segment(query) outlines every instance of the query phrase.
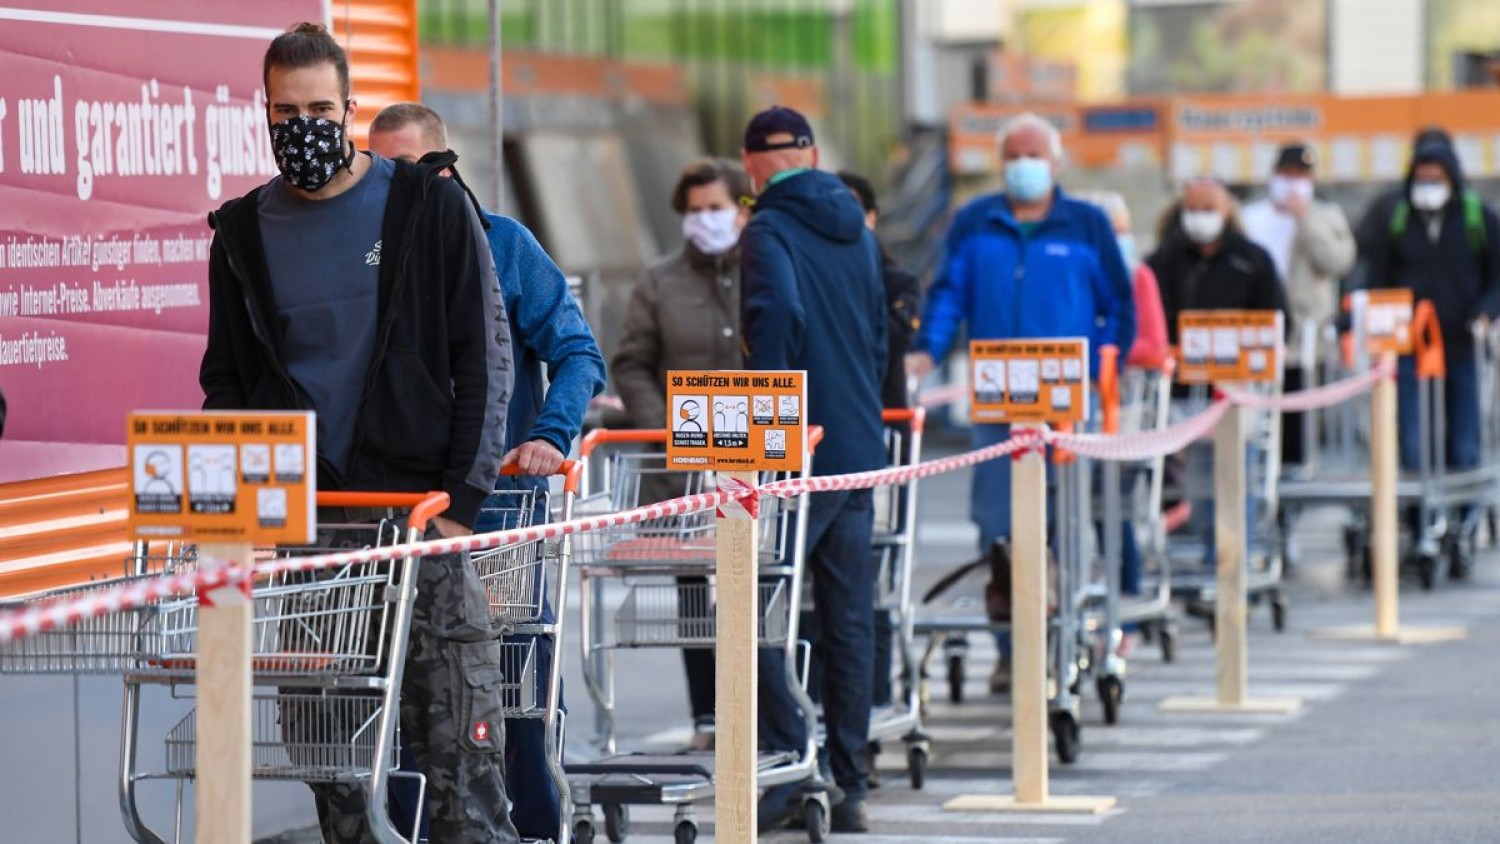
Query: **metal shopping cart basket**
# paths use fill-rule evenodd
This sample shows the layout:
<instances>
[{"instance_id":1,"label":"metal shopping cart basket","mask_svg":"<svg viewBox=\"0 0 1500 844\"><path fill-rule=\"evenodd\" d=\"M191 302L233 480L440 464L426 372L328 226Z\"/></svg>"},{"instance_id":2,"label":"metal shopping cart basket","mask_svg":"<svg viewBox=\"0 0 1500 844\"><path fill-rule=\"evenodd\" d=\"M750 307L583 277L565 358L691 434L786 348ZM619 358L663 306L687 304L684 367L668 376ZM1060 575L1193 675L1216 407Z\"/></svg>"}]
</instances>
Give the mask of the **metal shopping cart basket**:
<instances>
[{"instance_id":1,"label":"metal shopping cart basket","mask_svg":"<svg viewBox=\"0 0 1500 844\"><path fill-rule=\"evenodd\" d=\"M592 806L601 806L608 839L622 842L628 833L630 804L675 805L674 838L679 844L696 840L698 829L695 805L713 797L713 753L620 753L616 733L615 659L628 651L647 648L713 648L715 641L713 573L716 561L715 512L708 510L617 525L578 536L574 561L579 573L582 627L581 644L585 684L598 714L596 742L603 756L591 763L566 765L574 802L573 836L581 844L588 844L597 832ZM762 786L810 780L807 798L810 836L827 835L828 802L817 772L814 710L802 686L794 596L800 592L804 528L797 516L803 500L764 499L760 506L760 641L763 646L785 648L789 684L807 720L808 745L794 753L761 753L756 780ZM586 437L580 451L586 477L599 476L600 489L581 498L578 510L589 513L618 512L662 500L714 490L717 478L710 472L667 472L664 462L665 431L597 431ZM809 430L809 447L815 447L821 431ZM765 473L761 482L780 480L781 476Z\"/></svg>"}]
</instances>

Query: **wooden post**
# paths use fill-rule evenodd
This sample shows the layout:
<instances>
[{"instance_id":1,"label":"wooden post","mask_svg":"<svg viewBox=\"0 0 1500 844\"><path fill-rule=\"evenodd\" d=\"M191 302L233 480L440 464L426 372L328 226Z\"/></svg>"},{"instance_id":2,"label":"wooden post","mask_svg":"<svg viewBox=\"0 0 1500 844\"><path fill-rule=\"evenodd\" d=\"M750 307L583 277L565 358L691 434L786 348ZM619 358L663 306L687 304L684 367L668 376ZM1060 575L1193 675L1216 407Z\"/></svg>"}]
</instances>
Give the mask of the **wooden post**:
<instances>
[{"instance_id":1,"label":"wooden post","mask_svg":"<svg viewBox=\"0 0 1500 844\"><path fill-rule=\"evenodd\" d=\"M1012 551L1011 579L1012 609L1011 634L1012 643L1013 771L1016 803L1021 804L1045 804L1049 792L1046 666L1046 576L1046 470L1044 454L1037 449L1021 454L1011 467Z\"/></svg>"},{"instance_id":2,"label":"wooden post","mask_svg":"<svg viewBox=\"0 0 1500 844\"><path fill-rule=\"evenodd\" d=\"M1371 402L1371 453L1372 481L1370 510L1371 516L1371 557L1373 588L1376 608L1375 637L1382 640L1395 640L1399 630L1398 590L1397 465L1397 426L1396 387L1394 376L1380 378L1374 385Z\"/></svg>"},{"instance_id":3,"label":"wooden post","mask_svg":"<svg viewBox=\"0 0 1500 844\"><path fill-rule=\"evenodd\" d=\"M1371 403L1370 457L1371 471L1370 532L1371 576L1375 602L1375 622L1373 626L1336 627L1312 632L1314 638L1348 641L1377 641L1401 644L1425 644L1463 639L1467 631L1461 627L1401 627L1399 620L1399 559L1398 492L1397 387L1393 374L1376 382L1372 390ZM1394 360L1388 355L1385 363L1394 366Z\"/></svg>"},{"instance_id":4,"label":"wooden post","mask_svg":"<svg viewBox=\"0 0 1500 844\"><path fill-rule=\"evenodd\" d=\"M757 700L758 688L757 653L761 610L757 569L759 534L756 521L742 508L726 504L717 520L716 619L715 838L727 842L752 842L757 835ZM755 472L720 472L724 476L752 486L759 482ZM796 595L788 597L795 611Z\"/></svg>"},{"instance_id":5,"label":"wooden post","mask_svg":"<svg viewBox=\"0 0 1500 844\"><path fill-rule=\"evenodd\" d=\"M1246 580L1249 528L1247 523L1246 442L1245 408L1232 403L1220 421L1214 439L1215 552L1216 556L1215 625L1217 691L1214 698L1167 698L1158 707L1162 712L1257 713L1290 713L1300 708L1301 700L1293 698L1250 699L1248 695L1247 589Z\"/></svg>"},{"instance_id":6,"label":"wooden post","mask_svg":"<svg viewBox=\"0 0 1500 844\"><path fill-rule=\"evenodd\" d=\"M1099 814L1114 806L1116 798L1104 796L1054 796L1049 793L1047 660L1047 512L1046 459L1042 449L1021 452L1012 462L1011 487L1011 601L1013 756L1014 795L959 795L943 805L946 811L966 811L1065 814ZM1013 437L1027 432L1025 427L1014 426Z\"/></svg>"},{"instance_id":7,"label":"wooden post","mask_svg":"<svg viewBox=\"0 0 1500 844\"><path fill-rule=\"evenodd\" d=\"M1248 658L1246 644L1246 625L1247 605L1246 582L1247 523L1246 514L1246 467L1244 409L1237 405L1231 405L1220 421L1214 439L1215 538L1217 586L1216 591L1215 634L1217 650L1217 677L1218 703L1228 706L1242 706L1247 697Z\"/></svg>"},{"instance_id":8,"label":"wooden post","mask_svg":"<svg viewBox=\"0 0 1500 844\"><path fill-rule=\"evenodd\" d=\"M248 583L220 587L200 594L197 669L196 755L196 841L202 844L249 844L251 840L252 678L251 669L253 604ZM199 544L200 559L248 566L252 561L252 545L236 544Z\"/></svg>"}]
</instances>

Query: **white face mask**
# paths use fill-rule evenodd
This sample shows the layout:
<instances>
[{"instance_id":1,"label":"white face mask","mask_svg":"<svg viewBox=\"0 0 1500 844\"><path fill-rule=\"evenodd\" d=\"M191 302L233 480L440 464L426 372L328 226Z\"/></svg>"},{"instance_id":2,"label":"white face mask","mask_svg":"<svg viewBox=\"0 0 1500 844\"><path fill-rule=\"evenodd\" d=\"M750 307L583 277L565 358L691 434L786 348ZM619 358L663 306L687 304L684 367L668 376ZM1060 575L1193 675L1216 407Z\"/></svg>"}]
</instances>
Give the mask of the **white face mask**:
<instances>
[{"instance_id":1,"label":"white face mask","mask_svg":"<svg viewBox=\"0 0 1500 844\"><path fill-rule=\"evenodd\" d=\"M1212 243L1219 239L1223 231L1225 222L1224 216L1216 211L1196 211L1182 210L1180 222L1185 235L1193 242L1200 245Z\"/></svg>"},{"instance_id":2,"label":"white face mask","mask_svg":"<svg viewBox=\"0 0 1500 844\"><path fill-rule=\"evenodd\" d=\"M1279 207L1285 207L1293 197L1298 197L1308 203L1312 200L1314 193L1314 185L1310 178L1276 175L1271 178L1268 188L1269 195L1273 203Z\"/></svg>"},{"instance_id":3,"label":"white face mask","mask_svg":"<svg viewBox=\"0 0 1500 844\"><path fill-rule=\"evenodd\" d=\"M1411 188L1411 203L1414 208L1423 211L1437 211L1446 205L1451 195L1451 186L1444 182L1415 182Z\"/></svg>"},{"instance_id":4,"label":"white face mask","mask_svg":"<svg viewBox=\"0 0 1500 844\"><path fill-rule=\"evenodd\" d=\"M737 244L739 235L738 220L739 210L735 208L695 212L685 214L683 218L683 234L703 254L713 256L723 255L733 249Z\"/></svg>"}]
</instances>

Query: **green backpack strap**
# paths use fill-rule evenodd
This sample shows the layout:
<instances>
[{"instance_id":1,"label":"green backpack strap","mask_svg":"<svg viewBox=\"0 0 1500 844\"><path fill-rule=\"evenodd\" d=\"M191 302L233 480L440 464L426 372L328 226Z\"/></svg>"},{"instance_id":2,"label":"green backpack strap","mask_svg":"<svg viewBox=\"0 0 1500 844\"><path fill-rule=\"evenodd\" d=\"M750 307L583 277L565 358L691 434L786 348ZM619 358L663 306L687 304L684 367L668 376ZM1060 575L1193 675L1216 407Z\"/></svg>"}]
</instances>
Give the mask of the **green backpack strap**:
<instances>
[{"instance_id":1,"label":"green backpack strap","mask_svg":"<svg viewBox=\"0 0 1500 844\"><path fill-rule=\"evenodd\" d=\"M1482 198L1475 192L1471 190L1465 190L1462 195L1463 212L1466 234L1470 248L1476 255L1483 256L1487 249L1487 234L1484 217L1484 207Z\"/></svg>"},{"instance_id":2,"label":"green backpack strap","mask_svg":"<svg viewBox=\"0 0 1500 844\"><path fill-rule=\"evenodd\" d=\"M1407 198L1401 198L1394 208L1390 223L1389 233L1394 242L1399 243L1408 225L1411 212L1411 207Z\"/></svg>"}]
</instances>

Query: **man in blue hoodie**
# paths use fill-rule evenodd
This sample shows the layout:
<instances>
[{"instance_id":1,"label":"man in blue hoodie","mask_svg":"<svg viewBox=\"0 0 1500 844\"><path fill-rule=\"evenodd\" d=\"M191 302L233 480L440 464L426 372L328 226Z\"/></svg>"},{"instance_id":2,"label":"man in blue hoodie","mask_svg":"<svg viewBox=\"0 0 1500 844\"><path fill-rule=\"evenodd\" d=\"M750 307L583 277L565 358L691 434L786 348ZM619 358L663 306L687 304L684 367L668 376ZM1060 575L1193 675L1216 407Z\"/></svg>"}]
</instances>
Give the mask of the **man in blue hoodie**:
<instances>
[{"instance_id":1,"label":"man in blue hoodie","mask_svg":"<svg viewBox=\"0 0 1500 844\"><path fill-rule=\"evenodd\" d=\"M557 471L580 431L589 400L605 387L605 360L561 272L526 227L509 218L485 212L487 235L515 345L514 386L506 422L504 466L515 464L521 475L497 478L497 492L480 512L475 524L476 533L515 527L514 519L497 509L515 503L504 492L548 490L547 477ZM506 781L513 799L512 820L524 838L557 839L561 820L560 799L547 764L542 720L514 719L506 720ZM397 103L382 110L371 125L370 148L387 158L413 160L448 150L446 129L438 113L419 103ZM538 698L545 699L544 681L554 654L550 637L538 639ZM416 789L394 789L397 812L411 817ZM539 497L533 521L546 521L545 499ZM544 605L543 625L554 622L553 608ZM543 364L549 381L544 392ZM398 828L411 828L407 820Z\"/></svg>"},{"instance_id":2,"label":"man in blue hoodie","mask_svg":"<svg viewBox=\"0 0 1500 844\"><path fill-rule=\"evenodd\" d=\"M886 315L881 256L857 200L837 177L817 170L818 150L805 117L789 108L773 107L756 115L746 128L742 159L758 195L752 218L741 235L742 323L747 369L808 371L808 422L826 430L811 464L815 476L881 469L886 461L880 397L886 357ZM873 606L875 577L872 549L873 508L870 490L812 494L807 511L806 569L813 582L814 615L824 669L822 696L826 734L826 759L842 795L830 814L834 832L867 832L865 755L873 689ZM760 651L760 740L767 750L802 752L807 728L788 686L781 649L771 648ZM762 798L758 820L762 832L784 827L801 813L799 784L772 787Z\"/></svg>"},{"instance_id":3,"label":"man in blue hoodie","mask_svg":"<svg viewBox=\"0 0 1500 844\"><path fill-rule=\"evenodd\" d=\"M1121 350L1122 362L1135 336L1135 318L1131 280L1108 217L1097 206L1070 198L1056 185L1056 172L1062 157L1060 135L1050 123L1029 113L1012 120L999 135L1005 192L978 197L958 211L946 239L944 263L928 293L921 329L908 362L908 373L922 379L948 354L965 322L971 340L1087 337L1090 343L1092 377L1098 377L1098 349L1107 343ZM970 516L980 529L980 554L987 554L996 540L1009 538L1011 525L1010 461L994 460L975 467ZM975 425L972 434L975 449L992 445L1009 437L1009 425ZM997 637L1002 657L990 682L993 693L1004 693L1009 689L1008 639Z\"/></svg>"}]
</instances>

